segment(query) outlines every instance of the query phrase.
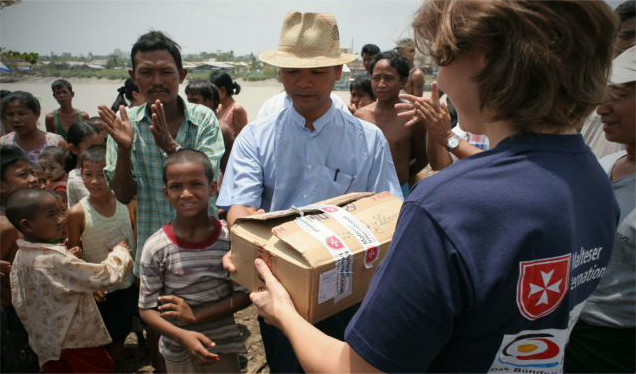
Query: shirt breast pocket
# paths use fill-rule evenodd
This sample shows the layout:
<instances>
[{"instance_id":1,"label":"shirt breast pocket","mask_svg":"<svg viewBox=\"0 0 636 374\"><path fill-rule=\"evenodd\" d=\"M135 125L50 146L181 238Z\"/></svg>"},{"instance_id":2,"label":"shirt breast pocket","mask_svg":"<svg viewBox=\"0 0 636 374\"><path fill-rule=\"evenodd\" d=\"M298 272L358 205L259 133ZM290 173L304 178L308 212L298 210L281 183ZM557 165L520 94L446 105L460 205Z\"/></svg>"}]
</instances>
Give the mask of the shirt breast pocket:
<instances>
[{"instance_id":1,"label":"shirt breast pocket","mask_svg":"<svg viewBox=\"0 0 636 374\"><path fill-rule=\"evenodd\" d=\"M328 186L330 191L330 195L336 196L348 193L354 181L355 177L338 169L334 169L326 166L320 166L320 178L321 182Z\"/></svg>"}]
</instances>

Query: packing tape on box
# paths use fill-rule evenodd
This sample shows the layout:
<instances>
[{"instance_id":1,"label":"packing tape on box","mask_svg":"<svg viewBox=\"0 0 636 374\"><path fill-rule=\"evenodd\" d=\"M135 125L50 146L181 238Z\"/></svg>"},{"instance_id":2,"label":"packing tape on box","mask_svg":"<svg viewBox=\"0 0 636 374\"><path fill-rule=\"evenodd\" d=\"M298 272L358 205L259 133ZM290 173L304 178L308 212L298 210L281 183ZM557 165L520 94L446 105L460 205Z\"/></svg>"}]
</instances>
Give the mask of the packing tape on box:
<instances>
[{"instance_id":1,"label":"packing tape on box","mask_svg":"<svg viewBox=\"0 0 636 374\"><path fill-rule=\"evenodd\" d=\"M344 209L337 206L328 206L319 207L319 209L328 215L350 231L356 238L365 250L365 259L364 263L366 268L370 269L379 257L379 253L380 243L368 227L359 220Z\"/></svg>"},{"instance_id":2,"label":"packing tape on box","mask_svg":"<svg viewBox=\"0 0 636 374\"><path fill-rule=\"evenodd\" d=\"M336 302L352 294L353 276L353 258L352 253L345 241L325 225L314 219L310 216L305 216L295 219L296 224L321 243L326 248L336 261L335 269L321 275L319 289L318 302L321 303L334 298Z\"/></svg>"}]
</instances>

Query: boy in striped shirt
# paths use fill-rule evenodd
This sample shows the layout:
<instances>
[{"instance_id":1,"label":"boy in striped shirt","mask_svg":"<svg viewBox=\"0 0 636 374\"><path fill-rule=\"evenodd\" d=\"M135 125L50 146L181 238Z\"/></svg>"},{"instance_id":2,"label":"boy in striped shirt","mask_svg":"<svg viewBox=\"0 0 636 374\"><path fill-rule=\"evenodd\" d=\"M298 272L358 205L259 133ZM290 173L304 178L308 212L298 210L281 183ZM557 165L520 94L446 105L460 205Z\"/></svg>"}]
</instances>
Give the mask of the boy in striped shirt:
<instances>
[{"instance_id":1,"label":"boy in striped shirt","mask_svg":"<svg viewBox=\"0 0 636 374\"><path fill-rule=\"evenodd\" d=\"M233 313L245 307L250 303L247 291L233 284L221 263L222 257L230 248L229 233L224 223L208 215L208 201L216 192L213 168L208 158L199 151L184 149L176 152L165 161L163 171L166 197L177 213L176 219L152 235L145 243L140 264L141 286L139 300L140 315L147 324L161 334L159 349L164 359L168 373L219 373L240 372L238 354L246 352L239 328L234 321Z\"/></svg>"}]
</instances>

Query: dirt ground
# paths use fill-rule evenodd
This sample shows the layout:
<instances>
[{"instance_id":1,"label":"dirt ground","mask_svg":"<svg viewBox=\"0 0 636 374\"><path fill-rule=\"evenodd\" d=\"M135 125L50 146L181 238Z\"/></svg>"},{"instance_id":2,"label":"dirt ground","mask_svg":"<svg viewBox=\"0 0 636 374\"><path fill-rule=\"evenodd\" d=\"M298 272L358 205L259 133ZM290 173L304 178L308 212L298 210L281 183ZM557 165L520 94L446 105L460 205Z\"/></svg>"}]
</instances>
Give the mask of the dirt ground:
<instances>
[{"instance_id":1,"label":"dirt ground","mask_svg":"<svg viewBox=\"0 0 636 374\"><path fill-rule=\"evenodd\" d=\"M236 313L235 318L242 330L248 352L245 356L241 357L241 364L242 372L251 374L260 373L269 373L269 368L266 362L259 326L256 317L255 307L251 306L250 307ZM131 333L126 340L125 347L125 355L126 359L124 367L126 373L153 373L154 369L151 364L147 349L142 345L138 344L137 338L135 334Z\"/></svg>"}]
</instances>

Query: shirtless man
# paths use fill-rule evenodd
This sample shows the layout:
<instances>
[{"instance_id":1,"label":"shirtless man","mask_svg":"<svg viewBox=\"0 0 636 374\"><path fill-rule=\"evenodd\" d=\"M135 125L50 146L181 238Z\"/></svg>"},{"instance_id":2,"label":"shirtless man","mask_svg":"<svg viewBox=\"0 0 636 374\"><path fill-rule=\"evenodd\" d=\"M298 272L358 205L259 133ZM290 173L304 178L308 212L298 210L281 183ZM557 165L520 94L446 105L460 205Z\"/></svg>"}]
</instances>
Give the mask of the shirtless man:
<instances>
[{"instance_id":1,"label":"shirtless man","mask_svg":"<svg viewBox=\"0 0 636 374\"><path fill-rule=\"evenodd\" d=\"M371 63L370 68L372 72L371 81L372 89L377 100L373 103L357 110L354 116L377 125L383 132L389 144L396 171L405 198L409 191L411 179L427 164L425 145L426 133L423 126L406 126L407 119L399 117L394 105L401 102L399 97L400 91L407 81L409 70L408 62L396 52L390 51L378 54Z\"/></svg>"},{"instance_id":2,"label":"shirtless man","mask_svg":"<svg viewBox=\"0 0 636 374\"><path fill-rule=\"evenodd\" d=\"M89 120L89 114L83 111L73 108L72 103L74 92L70 83L63 79L58 79L52 83L53 96L61 107L53 112L47 114L45 119L46 131L56 133L61 136L67 141L67 131L73 123L85 121Z\"/></svg>"},{"instance_id":3,"label":"shirtless man","mask_svg":"<svg viewBox=\"0 0 636 374\"><path fill-rule=\"evenodd\" d=\"M421 97L424 91L425 79L422 70L414 66L415 50L415 44L413 40L409 39L404 39L399 42L395 50L403 57L407 60L410 69L408 79L403 88L406 93L419 97Z\"/></svg>"}]
</instances>

